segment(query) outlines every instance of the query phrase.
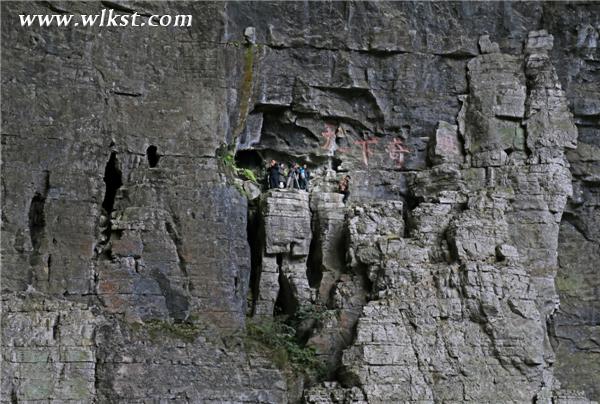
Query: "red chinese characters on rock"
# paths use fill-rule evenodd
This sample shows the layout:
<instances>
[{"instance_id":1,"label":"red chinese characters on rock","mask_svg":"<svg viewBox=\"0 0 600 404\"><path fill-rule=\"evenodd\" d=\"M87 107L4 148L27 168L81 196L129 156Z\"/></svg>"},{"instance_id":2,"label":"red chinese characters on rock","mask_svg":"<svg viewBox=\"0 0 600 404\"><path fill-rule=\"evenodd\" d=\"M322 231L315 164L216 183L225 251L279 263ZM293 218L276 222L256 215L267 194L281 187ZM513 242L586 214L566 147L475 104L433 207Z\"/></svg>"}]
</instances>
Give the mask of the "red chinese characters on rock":
<instances>
[{"instance_id":1,"label":"red chinese characters on rock","mask_svg":"<svg viewBox=\"0 0 600 404\"><path fill-rule=\"evenodd\" d=\"M321 147L329 152L332 156L334 152L345 153L351 150L352 145L358 145L361 149L361 156L365 167L369 167L369 159L375 153L374 146L379 143L379 139L370 135L368 132L363 132L362 139L355 141L347 147L338 146L336 139L347 140L347 134L343 127L330 124L325 124L325 131L320 134L325 138L325 142ZM386 149L390 159L394 161L396 168L403 168L405 160L404 154L412 152L404 145L402 138L395 138L387 144Z\"/></svg>"},{"instance_id":2,"label":"red chinese characters on rock","mask_svg":"<svg viewBox=\"0 0 600 404\"><path fill-rule=\"evenodd\" d=\"M353 143L362 147L362 156L364 164L368 167L368 161L369 157L373 154L373 150L368 146L373 145L374 145L378 143L378 139L374 138L368 138L364 140L358 140Z\"/></svg>"},{"instance_id":3,"label":"red chinese characters on rock","mask_svg":"<svg viewBox=\"0 0 600 404\"><path fill-rule=\"evenodd\" d=\"M437 136L436 141L436 146L437 150L440 154L447 155L458 155L461 153L459 141L456 137L446 133L442 133Z\"/></svg>"},{"instance_id":4,"label":"red chinese characters on rock","mask_svg":"<svg viewBox=\"0 0 600 404\"><path fill-rule=\"evenodd\" d=\"M395 163L396 168L402 168L404 164L404 153L410 153L410 149L406 148L402 140L402 139L395 138L388 144L386 149L388 152L389 156Z\"/></svg>"}]
</instances>

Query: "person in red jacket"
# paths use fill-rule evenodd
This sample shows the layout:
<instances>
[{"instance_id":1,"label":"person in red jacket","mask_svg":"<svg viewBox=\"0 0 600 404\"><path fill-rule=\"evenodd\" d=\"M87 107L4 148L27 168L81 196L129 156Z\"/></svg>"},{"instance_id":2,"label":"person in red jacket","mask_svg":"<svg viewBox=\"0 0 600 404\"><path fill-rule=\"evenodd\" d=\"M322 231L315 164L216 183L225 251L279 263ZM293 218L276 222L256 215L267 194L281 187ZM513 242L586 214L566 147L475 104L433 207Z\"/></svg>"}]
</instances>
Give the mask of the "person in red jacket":
<instances>
[{"instance_id":1,"label":"person in red jacket","mask_svg":"<svg viewBox=\"0 0 600 404\"><path fill-rule=\"evenodd\" d=\"M350 188L350 180L351 176L347 175L341 179L339 183L339 192L343 194L344 195L343 202L344 203L346 203L350 193L349 186Z\"/></svg>"}]
</instances>

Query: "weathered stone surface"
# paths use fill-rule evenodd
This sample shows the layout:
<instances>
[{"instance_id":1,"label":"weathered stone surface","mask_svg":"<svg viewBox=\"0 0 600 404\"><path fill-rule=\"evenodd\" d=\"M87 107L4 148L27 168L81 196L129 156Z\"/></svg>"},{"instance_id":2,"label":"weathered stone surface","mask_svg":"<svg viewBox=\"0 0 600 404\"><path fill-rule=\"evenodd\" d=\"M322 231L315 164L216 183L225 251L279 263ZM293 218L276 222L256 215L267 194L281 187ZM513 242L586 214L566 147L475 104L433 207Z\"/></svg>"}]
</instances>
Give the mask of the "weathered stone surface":
<instances>
[{"instance_id":1,"label":"weathered stone surface","mask_svg":"<svg viewBox=\"0 0 600 404\"><path fill-rule=\"evenodd\" d=\"M369 227L368 222L358 225L350 237L363 242L350 244L358 260L365 265L380 299L366 304L358 321L356 340L344 354L342 379L346 383L360 386L369 402L411 401L456 400L524 400L536 390L530 380L537 379L540 387L544 376L544 327L535 303L535 294L524 268L511 265L473 263L487 256L470 256L459 259L465 264L436 263L441 258L431 251L432 238L428 233L443 235L446 231L443 221L435 227L416 224L411 230L411 238L388 239L385 254L365 253L362 244L381 245L381 233ZM468 371L477 367L478 358L471 355L473 351L495 350L496 366L485 353L487 373ZM506 372L502 363L523 363L519 373ZM480 240L482 244L490 244L492 260L497 241ZM432 382L443 373L446 383ZM507 388L490 387L505 382ZM472 209L481 209L481 204L472 203Z\"/></svg>"},{"instance_id":2,"label":"weathered stone surface","mask_svg":"<svg viewBox=\"0 0 600 404\"><path fill-rule=\"evenodd\" d=\"M520 3L284 2L176 3L118 2L87 3L55 2L2 2L2 218L3 368L0 402L84 402L282 402L299 400L270 359L250 350L241 339L223 337L244 330L245 313L267 317L314 305L324 313L300 337L326 361L329 383L305 391L306 402L587 402L578 390L598 399L598 286L600 145L598 66L599 6L595 3ZM234 151L236 164L259 171L265 159L306 162L313 172L312 195L283 191L261 225L245 217L257 205L258 188L229 178ZM104 7L120 13L193 14L193 26L186 28L68 27L21 27L17 14L98 13ZM336 184L345 173L352 176L348 206L342 206ZM83 331L63 318L69 317L94 329L94 339L70 340ZM180 338L181 329L194 330L192 341ZM56 338L47 327L61 317Z\"/></svg>"},{"instance_id":3,"label":"weathered stone surface","mask_svg":"<svg viewBox=\"0 0 600 404\"><path fill-rule=\"evenodd\" d=\"M315 295L310 289L307 273L307 262L312 235L311 228L311 215L309 207L309 194L302 190L270 190L262 196L260 201L261 229L257 229L261 238L259 245L261 258L259 279L258 294L255 298L254 315L271 316L275 313L275 303L279 298L283 307L279 307L286 312L293 313L299 305L309 304Z\"/></svg>"},{"instance_id":4,"label":"weathered stone surface","mask_svg":"<svg viewBox=\"0 0 600 404\"><path fill-rule=\"evenodd\" d=\"M538 31L533 31L528 33L527 41L525 47L525 52L530 53L546 53L553 48L553 36L548 34L547 30L542 30Z\"/></svg>"},{"instance_id":5,"label":"weathered stone surface","mask_svg":"<svg viewBox=\"0 0 600 404\"><path fill-rule=\"evenodd\" d=\"M319 283L318 298L322 303L326 303L330 298L331 290L335 283L346 268L346 246L344 221L345 213L342 194L334 193L312 192L310 201L312 216L313 240L311 246L311 255L309 263L309 281Z\"/></svg>"},{"instance_id":6,"label":"weathered stone surface","mask_svg":"<svg viewBox=\"0 0 600 404\"><path fill-rule=\"evenodd\" d=\"M529 34L528 40L525 50L528 54L526 68L530 91L526 124L527 130L527 147L533 151L534 158L538 153L543 159L547 147L559 146L553 148L554 153L562 148L576 148L577 130L573 121L572 115L568 108L566 97L547 52L552 49L553 37L545 31L537 31Z\"/></svg>"},{"instance_id":7,"label":"weathered stone surface","mask_svg":"<svg viewBox=\"0 0 600 404\"><path fill-rule=\"evenodd\" d=\"M276 257L261 257L260 277L258 289L258 294L255 298L253 313L256 316L272 316L274 313L275 303L279 294L280 286L279 280L280 274L280 269L276 259Z\"/></svg>"},{"instance_id":8,"label":"weathered stone surface","mask_svg":"<svg viewBox=\"0 0 600 404\"><path fill-rule=\"evenodd\" d=\"M434 138L432 140L430 154L430 160L433 164L446 163L462 163L464 160L462 149L462 145L458 135L458 128L456 125L452 125L446 122L440 121L436 130Z\"/></svg>"},{"instance_id":9,"label":"weathered stone surface","mask_svg":"<svg viewBox=\"0 0 600 404\"><path fill-rule=\"evenodd\" d=\"M481 53L485 54L488 53L500 53L500 49L498 44L494 42L491 41L489 35L482 35L479 39L478 43Z\"/></svg>"},{"instance_id":10,"label":"weathered stone surface","mask_svg":"<svg viewBox=\"0 0 600 404\"><path fill-rule=\"evenodd\" d=\"M286 383L280 370L274 367L262 353L244 349L243 339L227 345L222 341L217 328L200 324L174 324L164 321L129 324L109 317L99 316L85 305L47 297L37 293L3 294L2 341L2 402L39 402L43 401L64 402L141 402L151 400L185 400L193 402L281 402L289 397Z\"/></svg>"},{"instance_id":11,"label":"weathered stone surface","mask_svg":"<svg viewBox=\"0 0 600 404\"><path fill-rule=\"evenodd\" d=\"M598 396L598 387L596 377L600 368L600 353L597 342L600 337L600 329L597 324L600 311L598 295L599 283L597 273L597 258L600 251L598 247L598 239L584 229L580 228L574 216L569 213L566 220L561 223L559 242L559 270L555 281L560 300L560 308L553 321L553 334L557 358L556 373L565 387L572 388L576 386L583 388L593 396ZM600 214L589 212L587 218L598 221ZM579 211L579 215L586 217L585 211ZM585 238L589 234L591 238Z\"/></svg>"},{"instance_id":12,"label":"weathered stone surface","mask_svg":"<svg viewBox=\"0 0 600 404\"><path fill-rule=\"evenodd\" d=\"M266 193L262 201L262 214L264 219L265 233L265 253L270 255L279 254L289 254L294 257L308 256L311 237L309 202L308 193L302 191L286 190L275 190Z\"/></svg>"},{"instance_id":13,"label":"weathered stone surface","mask_svg":"<svg viewBox=\"0 0 600 404\"><path fill-rule=\"evenodd\" d=\"M52 399L58 402L91 402L97 397L96 376L96 355L97 351L94 338L97 326L104 320L84 305L54 299L35 293L23 293L18 295L2 294L2 402L32 402Z\"/></svg>"},{"instance_id":14,"label":"weathered stone surface","mask_svg":"<svg viewBox=\"0 0 600 404\"><path fill-rule=\"evenodd\" d=\"M600 357L596 341L600 340L600 331L598 327L599 307L598 269L596 264L600 256L598 234L600 221L598 180L600 172L600 126L596 104L600 97L597 86L588 79L597 69L591 65L598 59L597 39L598 35L598 22L584 16L569 37L575 42L572 52L572 56L568 63L556 66L559 79L563 84L567 75L573 76L567 81L573 84L566 87L566 95L570 101L579 134L577 149L568 151L567 155L573 176L573 195L570 199L560 225L558 252L559 267L556 279L556 288L561 302L559 310L553 319L553 338L557 359L555 372L567 389L584 389L589 397L600 398L599 383ZM555 54L558 46L563 46L566 40L555 34ZM551 22L558 30L564 24L555 19Z\"/></svg>"},{"instance_id":15,"label":"weathered stone surface","mask_svg":"<svg viewBox=\"0 0 600 404\"><path fill-rule=\"evenodd\" d=\"M330 403L343 403L347 402L359 404L367 403L363 392L358 387L354 387L350 389L345 389L336 382L324 382L322 387L315 387L305 394L304 401L311 404Z\"/></svg>"},{"instance_id":16,"label":"weathered stone surface","mask_svg":"<svg viewBox=\"0 0 600 404\"><path fill-rule=\"evenodd\" d=\"M501 166L508 163L508 155L517 152L516 156L525 149L525 135L520 123L514 120L524 116L526 95L525 86L525 78L522 67L523 59L518 57L498 53L481 56L473 59L468 63L469 85L469 95L466 101L466 110L465 149L469 151L472 157L473 165L477 167L488 166Z\"/></svg>"},{"instance_id":17,"label":"weathered stone surface","mask_svg":"<svg viewBox=\"0 0 600 404\"><path fill-rule=\"evenodd\" d=\"M412 195L427 198L408 214L408 239L402 232L382 250L379 226L360 222L356 227L349 223L351 256L362 265L372 283L375 301L367 303L358 319L356 339L343 355L340 377L346 386L360 386L368 402L490 401L569 400L569 393L546 393L561 388L551 372L555 357L549 339L545 319L559 307L552 280L557 270L556 254L560 217L572 189L563 150L573 144L561 141L531 144L530 152L554 156L552 161L535 158L509 161L505 148L512 153L516 138L512 134L508 144L503 137L503 124L522 126L515 118L525 119L525 105L565 105L551 93L526 92L520 59L499 54L481 56L469 62L470 84L469 104L463 118L466 137L465 148L472 155L471 165L485 168L485 176L473 175L472 169L441 166L416 174L409 183ZM557 120L547 126L542 138L559 139L565 136L553 125L560 120L572 123L572 117L565 108L556 111ZM535 86L556 87L552 75L540 75L539 71L528 67L528 77L535 77ZM503 102L502 82L507 88L518 88L517 109L506 110L502 105L516 105L514 100ZM505 158L498 161L485 158L493 152L505 152ZM458 198L446 198L449 193L465 193L466 205ZM396 218L389 214L373 222L385 223ZM525 138L521 133L519 150L524 150ZM334 396L337 387L329 389ZM539 99L544 94L546 102Z\"/></svg>"},{"instance_id":18,"label":"weathered stone surface","mask_svg":"<svg viewBox=\"0 0 600 404\"><path fill-rule=\"evenodd\" d=\"M16 196L7 198L2 210L9 219L3 222L3 289L24 290L29 286L52 295L66 295L79 300L97 292L113 312L130 312L139 317L186 318L190 312L222 322L224 328L239 327L243 321L249 265L247 244L244 235L246 208L244 199L224 181L214 157L217 148L225 141L239 111L229 102L227 88L237 87L237 80L223 71L239 69L238 62L228 57L236 50L190 46L184 29L167 38L162 30L142 28L134 33L116 28L74 29L72 38L61 28L22 28L15 17L27 8L23 5L2 5L7 19L2 36L7 43L26 37L39 38L10 49L3 47L3 59L14 61L3 70L3 93L14 101L3 105L3 180ZM195 10L182 6L180 12L193 12L195 18L209 20L219 14L219 6L212 4ZM198 24L191 41L217 42L218 34L204 24ZM102 4L65 4L68 12L89 14L100 12ZM26 12L46 14L53 11L45 5L31 5ZM159 159L153 167L146 155L153 144ZM153 5L152 12L172 13L168 5ZM178 51L164 52L174 38L178 43ZM148 43L147 52L136 44ZM113 257L111 250L112 240L117 246ZM76 49L77 57L68 56ZM90 38L103 38L92 43Z\"/></svg>"},{"instance_id":19,"label":"weathered stone surface","mask_svg":"<svg viewBox=\"0 0 600 404\"><path fill-rule=\"evenodd\" d=\"M220 338L218 331L204 324L191 327L161 321L133 326L116 322L105 325L97 331L98 355L97 377L100 381L98 387L98 398L107 402L144 402L150 400L192 402L227 402L244 403L267 402L284 402L290 397L282 372L260 353L245 350L242 340L231 339L228 344Z\"/></svg>"}]
</instances>

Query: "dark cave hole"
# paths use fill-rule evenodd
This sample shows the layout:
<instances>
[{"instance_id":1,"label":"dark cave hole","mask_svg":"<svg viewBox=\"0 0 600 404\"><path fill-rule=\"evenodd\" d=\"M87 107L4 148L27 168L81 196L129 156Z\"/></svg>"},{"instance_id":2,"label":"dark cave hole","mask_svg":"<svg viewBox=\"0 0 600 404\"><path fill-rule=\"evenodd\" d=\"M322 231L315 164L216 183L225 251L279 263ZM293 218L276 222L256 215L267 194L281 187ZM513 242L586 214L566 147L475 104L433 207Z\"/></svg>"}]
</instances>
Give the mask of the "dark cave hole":
<instances>
[{"instance_id":1,"label":"dark cave hole","mask_svg":"<svg viewBox=\"0 0 600 404\"><path fill-rule=\"evenodd\" d=\"M45 224L45 220L44 207L46 198L37 192L32 199L29 211L29 226L31 243L34 251L39 251L42 241Z\"/></svg>"},{"instance_id":2,"label":"dark cave hole","mask_svg":"<svg viewBox=\"0 0 600 404\"><path fill-rule=\"evenodd\" d=\"M61 318L60 314L59 314L56 319L55 323L52 326L52 337L54 340L58 339L59 335L59 330Z\"/></svg>"},{"instance_id":3,"label":"dark cave hole","mask_svg":"<svg viewBox=\"0 0 600 404\"><path fill-rule=\"evenodd\" d=\"M309 249L309 253L307 261L307 273L306 273L309 285L312 288L318 288L322 280L323 274L321 266L322 256L322 252L319 247L321 244L320 236L318 230L318 223L313 216L312 230L314 236L312 238Z\"/></svg>"},{"instance_id":4,"label":"dark cave hole","mask_svg":"<svg viewBox=\"0 0 600 404\"><path fill-rule=\"evenodd\" d=\"M281 315L293 315L296 311L298 307L298 301L293 295L292 286L282 270L282 264L283 258L281 254L277 254L277 262L279 269L279 290L274 309L274 316Z\"/></svg>"},{"instance_id":5,"label":"dark cave hole","mask_svg":"<svg viewBox=\"0 0 600 404\"><path fill-rule=\"evenodd\" d=\"M250 201L248 206L247 223L247 239L250 247L251 257L250 289L251 303L250 312L253 316L256 303L259 293L262 253L262 245L260 235L261 222L259 208L257 201Z\"/></svg>"},{"instance_id":6,"label":"dark cave hole","mask_svg":"<svg viewBox=\"0 0 600 404\"><path fill-rule=\"evenodd\" d=\"M238 150L235 155L235 162L238 167L247 168L262 168L264 164L263 159L259 152L255 150Z\"/></svg>"},{"instance_id":7,"label":"dark cave hole","mask_svg":"<svg viewBox=\"0 0 600 404\"><path fill-rule=\"evenodd\" d=\"M264 162L262 155L258 151L254 150L238 150L235 155L235 163L236 167L251 170L256 175L256 179L260 187L264 187L268 186L267 182L266 173L266 162Z\"/></svg>"},{"instance_id":8,"label":"dark cave hole","mask_svg":"<svg viewBox=\"0 0 600 404\"><path fill-rule=\"evenodd\" d=\"M332 169L337 172L339 169L340 164L341 166L342 161L341 159L333 157L332 160Z\"/></svg>"},{"instance_id":9,"label":"dark cave hole","mask_svg":"<svg viewBox=\"0 0 600 404\"><path fill-rule=\"evenodd\" d=\"M102 207L106 212L109 219L113 209L117 190L123 185L122 180L122 171L118 168L117 157L116 158L117 153L113 151L110 156L109 160L106 165L104 177L103 179L106 185L105 197L102 203Z\"/></svg>"},{"instance_id":10,"label":"dark cave hole","mask_svg":"<svg viewBox=\"0 0 600 404\"><path fill-rule=\"evenodd\" d=\"M160 157L157 152L157 148L155 145L151 145L147 148L146 153L150 169L156 167L159 161Z\"/></svg>"}]
</instances>

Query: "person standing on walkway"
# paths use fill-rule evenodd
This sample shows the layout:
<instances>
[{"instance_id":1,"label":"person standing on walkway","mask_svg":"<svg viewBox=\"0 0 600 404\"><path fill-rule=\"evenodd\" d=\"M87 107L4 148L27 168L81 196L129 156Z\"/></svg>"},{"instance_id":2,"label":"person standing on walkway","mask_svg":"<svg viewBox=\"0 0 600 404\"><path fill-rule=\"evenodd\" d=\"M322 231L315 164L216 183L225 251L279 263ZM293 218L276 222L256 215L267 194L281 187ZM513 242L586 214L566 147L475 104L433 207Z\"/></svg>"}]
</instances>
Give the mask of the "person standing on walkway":
<instances>
[{"instance_id":1,"label":"person standing on walkway","mask_svg":"<svg viewBox=\"0 0 600 404\"><path fill-rule=\"evenodd\" d=\"M300 187L298 179L299 171L299 167L297 163L294 163L290 165L290 166L287 183L287 188L295 188L299 189Z\"/></svg>"},{"instance_id":2,"label":"person standing on walkway","mask_svg":"<svg viewBox=\"0 0 600 404\"><path fill-rule=\"evenodd\" d=\"M279 187L280 178L279 167L279 166L275 160L271 160L271 162L267 170L268 172L269 184L269 188L273 189Z\"/></svg>"},{"instance_id":3,"label":"person standing on walkway","mask_svg":"<svg viewBox=\"0 0 600 404\"><path fill-rule=\"evenodd\" d=\"M347 201L350 194L350 181L351 177L347 174L339 183L339 192L343 194L344 196L343 201L344 205Z\"/></svg>"}]
</instances>

